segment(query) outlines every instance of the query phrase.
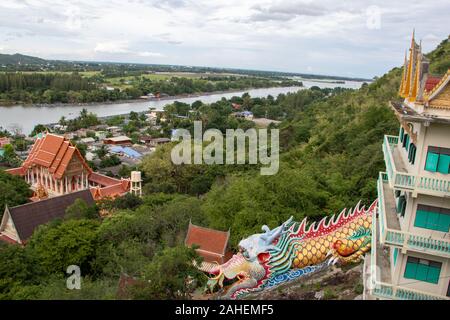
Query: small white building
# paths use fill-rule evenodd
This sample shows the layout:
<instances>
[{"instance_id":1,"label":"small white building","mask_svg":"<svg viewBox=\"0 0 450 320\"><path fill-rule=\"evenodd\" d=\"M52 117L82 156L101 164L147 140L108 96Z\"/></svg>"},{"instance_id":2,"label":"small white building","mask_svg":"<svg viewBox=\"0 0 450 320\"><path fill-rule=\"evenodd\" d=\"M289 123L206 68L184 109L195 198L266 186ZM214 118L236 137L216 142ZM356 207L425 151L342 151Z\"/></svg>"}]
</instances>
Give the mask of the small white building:
<instances>
[{"instance_id":1,"label":"small white building","mask_svg":"<svg viewBox=\"0 0 450 320\"><path fill-rule=\"evenodd\" d=\"M90 144L95 143L96 140L95 139L91 137L86 137L88 138L84 138L80 139L81 142L85 144Z\"/></svg>"}]
</instances>

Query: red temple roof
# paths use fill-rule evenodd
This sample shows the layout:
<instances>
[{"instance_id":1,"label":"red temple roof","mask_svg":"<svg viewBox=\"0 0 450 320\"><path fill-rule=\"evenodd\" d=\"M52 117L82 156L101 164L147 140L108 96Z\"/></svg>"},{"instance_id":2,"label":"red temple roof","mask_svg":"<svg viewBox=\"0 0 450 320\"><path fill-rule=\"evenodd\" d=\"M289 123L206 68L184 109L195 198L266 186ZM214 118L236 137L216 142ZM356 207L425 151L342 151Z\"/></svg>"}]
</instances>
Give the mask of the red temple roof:
<instances>
[{"instance_id":1,"label":"red temple roof","mask_svg":"<svg viewBox=\"0 0 450 320\"><path fill-rule=\"evenodd\" d=\"M47 134L42 138L38 138L34 144L27 158L23 164L23 168L27 169L33 164L42 166L48 168L49 172L53 174L55 178L60 179L63 175L69 163L74 155L78 157L86 169L90 172L93 170L89 167L77 148L71 145L69 141L62 136L51 134Z\"/></svg>"},{"instance_id":2,"label":"red temple roof","mask_svg":"<svg viewBox=\"0 0 450 320\"><path fill-rule=\"evenodd\" d=\"M227 253L227 248L229 237L229 231L225 232L207 228L194 225L190 222L185 242L186 246L190 247L194 244L198 245L197 253L204 258L204 261L208 262L212 262L216 261L219 263L224 263L229 256L231 255Z\"/></svg>"},{"instance_id":3,"label":"red temple roof","mask_svg":"<svg viewBox=\"0 0 450 320\"><path fill-rule=\"evenodd\" d=\"M23 176L25 174L24 169L23 167L17 167L19 168L15 168L7 169L4 171L12 175L18 175Z\"/></svg>"},{"instance_id":4,"label":"red temple roof","mask_svg":"<svg viewBox=\"0 0 450 320\"><path fill-rule=\"evenodd\" d=\"M124 195L127 191L128 192L129 188L124 188L124 186L120 181L119 183L114 185L108 186L102 188L98 187L91 188L91 193L93 196L95 200L97 200L108 197L113 198Z\"/></svg>"},{"instance_id":5,"label":"red temple roof","mask_svg":"<svg viewBox=\"0 0 450 320\"><path fill-rule=\"evenodd\" d=\"M425 91L429 92L439 83L442 78L441 77L429 76L426 81L425 84Z\"/></svg>"},{"instance_id":6,"label":"red temple roof","mask_svg":"<svg viewBox=\"0 0 450 320\"><path fill-rule=\"evenodd\" d=\"M117 179L101 174L100 173L92 172L89 176L89 178L88 178L90 182L93 182L102 186L108 186L115 185L121 182L121 180Z\"/></svg>"},{"instance_id":7,"label":"red temple roof","mask_svg":"<svg viewBox=\"0 0 450 320\"><path fill-rule=\"evenodd\" d=\"M61 136L50 134L46 134L45 136L36 140L27 158L21 167L4 170L10 174L24 176L26 171L30 166L35 165L46 167L53 176L53 178L59 179L63 177L66 169L73 157L78 157L80 161L89 173L88 179L90 183L98 184L98 187L91 188L91 193L96 201L104 197L110 197L114 198L123 195L129 191L131 182L127 179L117 179L93 172L77 148L71 145L69 140Z\"/></svg>"},{"instance_id":8,"label":"red temple roof","mask_svg":"<svg viewBox=\"0 0 450 320\"><path fill-rule=\"evenodd\" d=\"M3 234L0 234L0 240L10 244L17 244L17 241L14 240Z\"/></svg>"}]
</instances>

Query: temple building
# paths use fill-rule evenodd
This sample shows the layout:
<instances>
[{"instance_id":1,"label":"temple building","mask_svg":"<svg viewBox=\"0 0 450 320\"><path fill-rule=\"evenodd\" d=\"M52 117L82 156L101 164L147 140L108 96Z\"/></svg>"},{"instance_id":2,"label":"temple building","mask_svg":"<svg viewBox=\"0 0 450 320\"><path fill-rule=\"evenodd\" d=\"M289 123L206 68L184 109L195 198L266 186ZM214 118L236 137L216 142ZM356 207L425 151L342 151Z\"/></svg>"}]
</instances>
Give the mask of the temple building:
<instances>
[{"instance_id":1,"label":"temple building","mask_svg":"<svg viewBox=\"0 0 450 320\"><path fill-rule=\"evenodd\" d=\"M443 76L429 75L429 62L421 50L421 45L416 43L413 35L408 55L405 59L399 94L405 100L389 103L400 123L398 136L385 135L382 147L387 172L380 172L378 182L378 213L372 224L372 245L371 254L366 256L364 269L365 299L400 299L404 300L429 299L449 299L450 293L450 138L450 69Z\"/></svg>"},{"instance_id":2,"label":"temple building","mask_svg":"<svg viewBox=\"0 0 450 320\"><path fill-rule=\"evenodd\" d=\"M200 246L196 250L197 254L203 258L203 262L198 268L203 271L207 272L219 264L222 264L229 260L233 254L229 248L228 244L230 233L207 228L195 225L190 222L185 240L185 245L190 247L194 244Z\"/></svg>"},{"instance_id":3,"label":"temple building","mask_svg":"<svg viewBox=\"0 0 450 320\"><path fill-rule=\"evenodd\" d=\"M38 226L45 224L56 218L64 218L66 209L78 199L81 199L89 205L93 205L95 201L91 192L87 189L56 197L46 199L9 208L6 206L0 226L0 240L10 243L16 243L24 245L32 235Z\"/></svg>"},{"instance_id":4,"label":"temple building","mask_svg":"<svg viewBox=\"0 0 450 320\"><path fill-rule=\"evenodd\" d=\"M29 183L34 194L31 200L36 201L51 197L63 195L81 190L90 189L95 199L98 200L104 197L116 197L124 194L129 191L130 183L128 179L124 179L120 180L96 173L91 169L77 148L71 144L69 140L64 137L48 133L41 137L37 138L27 158L23 163L21 167L6 170L8 173L21 176Z\"/></svg>"},{"instance_id":5,"label":"temple building","mask_svg":"<svg viewBox=\"0 0 450 320\"><path fill-rule=\"evenodd\" d=\"M62 218L65 213L65 209L77 199L82 199L90 205L97 201L107 198L115 198L130 192L131 179L117 179L93 172L77 148L71 144L69 140L64 137L48 133L37 138L27 158L20 167L6 170L10 174L22 176L30 185L30 187L34 192L30 203L11 208L6 206L0 227L0 240L12 243L24 244L38 225L47 223L54 218Z\"/></svg>"}]
</instances>

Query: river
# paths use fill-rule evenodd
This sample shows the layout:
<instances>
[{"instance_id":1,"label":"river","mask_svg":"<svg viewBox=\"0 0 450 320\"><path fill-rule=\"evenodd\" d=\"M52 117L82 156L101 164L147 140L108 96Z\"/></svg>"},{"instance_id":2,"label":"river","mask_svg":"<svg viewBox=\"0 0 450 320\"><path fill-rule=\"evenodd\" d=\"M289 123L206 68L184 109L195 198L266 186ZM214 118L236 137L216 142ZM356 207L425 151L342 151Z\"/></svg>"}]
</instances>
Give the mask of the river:
<instances>
[{"instance_id":1,"label":"river","mask_svg":"<svg viewBox=\"0 0 450 320\"><path fill-rule=\"evenodd\" d=\"M36 124L41 124L56 123L63 116L69 119L77 117L82 109L85 108L101 117L130 113L130 111L140 112L148 110L151 107L161 111L165 105L178 101L188 103L200 100L205 103L210 103L218 101L223 97L230 98L233 96L239 96L246 92L252 97L264 97L271 95L275 97L281 93L295 92L301 89L313 86L317 86L321 88L331 88L336 87L353 88L358 89L363 82L347 81L343 84L339 83L306 80L302 80L304 87L278 87L258 89L253 89L240 91L197 96L147 101L112 103L85 105L61 104L46 106L25 106L21 105L5 106L0 106L0 127L10 130L14 127L19 128L25 134L29 134Z\"/></svg>"}]
</instances>

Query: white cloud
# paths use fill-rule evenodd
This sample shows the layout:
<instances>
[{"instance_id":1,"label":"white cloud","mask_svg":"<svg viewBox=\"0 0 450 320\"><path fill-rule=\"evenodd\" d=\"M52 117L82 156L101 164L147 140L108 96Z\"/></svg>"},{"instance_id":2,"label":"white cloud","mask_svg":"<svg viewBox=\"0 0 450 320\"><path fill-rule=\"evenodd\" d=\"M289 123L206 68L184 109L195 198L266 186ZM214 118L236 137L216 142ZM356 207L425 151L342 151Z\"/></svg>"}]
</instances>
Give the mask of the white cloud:
<instances>
[{"instance_id":1,"label":"white cloud","mask_svg":"<svg viewBox=\"0 0 450 320\"><path fill-rule=\"evenodd\" d=\"M128 42L120 41L112 41L108 42L105 42L97 43L94 49L95 52L104 53L109 53L113 54L122 53L127 53L129 52L128 47Z\"/></svg>"},{"instance_id":2,"label":"white cloud","mask_svg":"<svg viewBox=\"0 0 450 320\"><path fill-rule=\"evenodd\" d=\"M350 70L356 75L370 77L384 73L391 67L401 64L404 50L408 45L411 32L414 26L418 38L422 37L425 51L430 50L448 35L448 14L450 7L448 0L436 0L432 2L417 0L374 0L367 4L357 0L342 1L327 0L127 0L72 0L0 0L0 43L10 52L42 52L42 57L46 58L135 62L149 62L157 58L159 63L229 67L307 72L311 69L320 74L344 74ZM367 28L367 7L375 4L381 11L380 29Z\"/></svg>"},{"instance_id":3,"label":"white cloud","mask_svg":"<svg viewBox=\"0 0 450 320\"><path fill-rule=\"evenodd\" d=\"M161 53L156 52L142 51L144 52L139 52L138 55L142 57L161 57L165 56Z\"/></svg>"}]
</instances>

